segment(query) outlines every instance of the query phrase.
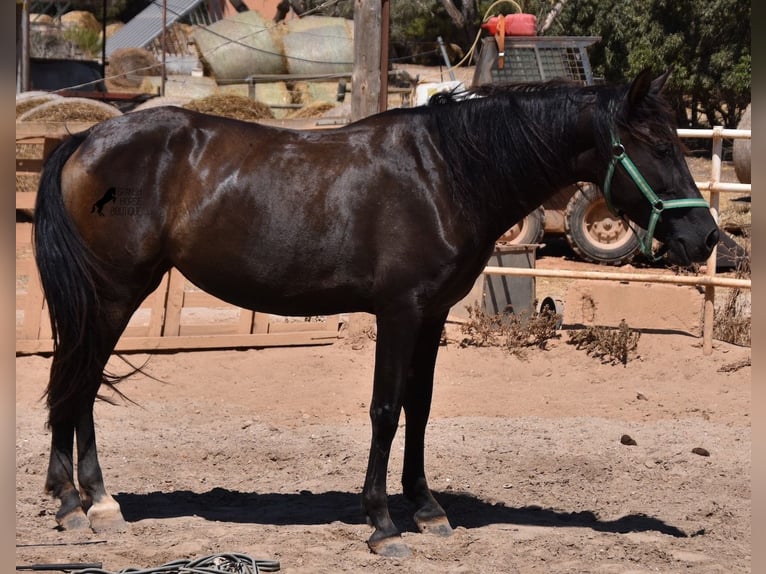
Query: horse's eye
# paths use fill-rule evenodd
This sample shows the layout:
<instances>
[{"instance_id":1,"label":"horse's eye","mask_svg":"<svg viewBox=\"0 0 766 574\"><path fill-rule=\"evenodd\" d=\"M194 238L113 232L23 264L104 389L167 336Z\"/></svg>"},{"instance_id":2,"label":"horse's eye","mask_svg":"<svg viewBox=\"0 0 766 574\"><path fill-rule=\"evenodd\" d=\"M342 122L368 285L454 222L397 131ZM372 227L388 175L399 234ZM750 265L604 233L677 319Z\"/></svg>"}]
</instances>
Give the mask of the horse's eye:
<instances>
[{"instance_id":1,"label":"horse's eye","mask_svg":"<svg viewBox=\"0 0 766 574\"><path fill-rule=\"evenodd\" d=\"M658 145L655 149L656 154L661 157L667 157L671 155L672 155L672 149L670 146L666 145Z\"/></svg>"}]
</instances>

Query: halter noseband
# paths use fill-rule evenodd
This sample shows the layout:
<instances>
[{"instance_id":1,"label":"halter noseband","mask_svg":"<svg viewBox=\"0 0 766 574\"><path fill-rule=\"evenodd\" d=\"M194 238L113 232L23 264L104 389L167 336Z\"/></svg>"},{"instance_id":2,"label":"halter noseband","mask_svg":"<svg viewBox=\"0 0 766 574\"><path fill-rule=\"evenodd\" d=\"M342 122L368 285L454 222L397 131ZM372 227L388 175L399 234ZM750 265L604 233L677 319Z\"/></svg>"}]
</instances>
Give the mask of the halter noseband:
<instances>
[{"instance_id":1,"label":"halter noseband","mask_svg":"<svg viewBox=\"0 0 766 574\"><path fill-rule=\"evenodd\" d=\"M626 172L651 205L652 209L645 237L633 230L639 242L642 253L652 261L659 261L663 255L655 255L652 250L652 243L655 229L663 211L675 208L704 207L709 209L709 203L703 198L692 198L661 200L653 190L629 156L613 129L611 135L612 143L612 156L609 162L603 188L604 195L608 209L616 215L624 219L624 214L615 210L611 197L611 186L617 164L622 165ZM632 228L628 221L628 226Z\"/></svg>"}]
</instances>

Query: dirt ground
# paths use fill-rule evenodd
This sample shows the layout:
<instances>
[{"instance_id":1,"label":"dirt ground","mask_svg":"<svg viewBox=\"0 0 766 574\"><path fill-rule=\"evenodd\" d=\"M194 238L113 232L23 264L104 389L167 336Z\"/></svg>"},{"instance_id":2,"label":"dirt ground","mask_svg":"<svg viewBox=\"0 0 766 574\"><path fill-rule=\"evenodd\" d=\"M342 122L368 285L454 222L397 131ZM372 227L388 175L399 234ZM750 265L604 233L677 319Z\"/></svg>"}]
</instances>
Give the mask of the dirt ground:
<instances>
[{"instance_id":1,"label":"dirt ground","mask_svg":"<svg viewBox=\"0 0 766 574\"><path fill-rule=\"evenodd\" d=\"M463 348L451 341L440 350L432 418L427 435L426 460L431 486L448 513L455 532L449 540L417 533L399 485L403 429L397 434L389 474L392 513L412 554L408 559L385 559L370 553L365 542L371 532L359 509L370 435L368 419L374 344L366 333L367 316L353 316L344 337L331 346L131 355L133 362L149 358L147 371L164 383L138 376L123 383L122 390L138 404L96 405L101 460L108 487L121 505L130 528L122 533L60 532L55 524L56 503L42 493L50 438L44 427L46 411L40 399L51 360L40 355L16 358L16 563L99 562L110 572L129 567L146 568L220 552L241 552L256 558L278 560L285 573L374 571L378 572L713 573L749 572L751 544L751 389L750 348L715 342L713 355L703 356L700 339L682 334L642 333L638 357L618 366L604 364L568 343L567 329L544 350L532 350L523 359L496 348ZM625 433L638 443L631 446L620 443ZM697 446L708 450L709 457L691 452ZM112 369L125 371L125 365L116 360Z\"/></svg>"}]
</instances>

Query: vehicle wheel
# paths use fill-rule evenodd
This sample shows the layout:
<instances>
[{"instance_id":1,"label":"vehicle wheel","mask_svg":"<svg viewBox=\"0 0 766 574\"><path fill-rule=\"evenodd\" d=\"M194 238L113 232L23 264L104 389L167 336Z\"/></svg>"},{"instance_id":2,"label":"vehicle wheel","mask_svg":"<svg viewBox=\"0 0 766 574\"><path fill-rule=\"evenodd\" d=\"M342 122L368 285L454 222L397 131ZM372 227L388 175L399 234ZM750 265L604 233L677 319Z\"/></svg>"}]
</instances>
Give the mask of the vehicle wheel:
<instances>
[{"instance_id":1,"label":"vehicle wheel","mask_svg":"<svg viewBox=\"0 0 766 574\"><path fill-rule=\"evenodd\" d=\"M545 212L544 207L540 207L528 215L520 222L516 224L506 231L497 241L501 243L512 244L536 244L542 241L544 234Z\"/></svg>"},{"instance_id":2,"label":"vehicle wheel","mask_svg":"<svg viewBox=\"0 0 766 574\"><path fill-rule=\"evenodd\" d=\"M619 265L626 263L638 252L640 245L636 236L624 221L610 212L598 187L589 183L579 185L580 189L573 195L567 205L565 217L565 233L568 243L578 256L587 262Z\"/></svg>"}]
</instances>

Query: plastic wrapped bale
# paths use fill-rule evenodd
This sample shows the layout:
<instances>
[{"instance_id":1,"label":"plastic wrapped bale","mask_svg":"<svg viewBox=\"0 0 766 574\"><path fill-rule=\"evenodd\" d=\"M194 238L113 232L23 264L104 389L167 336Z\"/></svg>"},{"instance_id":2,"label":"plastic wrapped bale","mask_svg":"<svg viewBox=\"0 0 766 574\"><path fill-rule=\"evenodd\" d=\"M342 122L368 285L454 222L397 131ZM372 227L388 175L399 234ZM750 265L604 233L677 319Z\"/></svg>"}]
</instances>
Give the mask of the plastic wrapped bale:
<instances>
[{"instance_id":1,"label":"plastic wrapped bale","mask_svg":"<svg viewBox=\"0 0 766 574\"><path fill-rule=\"evenodd\" d=\"M201 27L194 32L193 37L201 58L207 65L212 75L218 80L243 80L253 74L279 74L286 73L281 47L272 32L273 24L266 20L257 11L246 11L218 21L206 27Z\"/></svg>"},{"instance_id":2,"label":"plastic wrapped bale","mask_svg":"<svg viewBox=\"0 0 766 574\"><path fill-rule=\"evenodd\" d=\"M736 176L741 183L751 183L751 139L735 139L733 146L733 159ZM751 104L748 104L737 126L737 129L746 130L751 129Z\"/></svg>"},{"instance_id":3,"label":"plastic wrapped bale","mask_svg":"<svg viewBox=\"0 0 766 574\"><path fill-rule=\"evenodd\" d=\"M353 21L344 18L317 16L308 16L303 18L291 20L277 28L282 37L283 48L288 72L292 74L316 74L351 73L353 66Z\"/></svg>"}]
</instances>

